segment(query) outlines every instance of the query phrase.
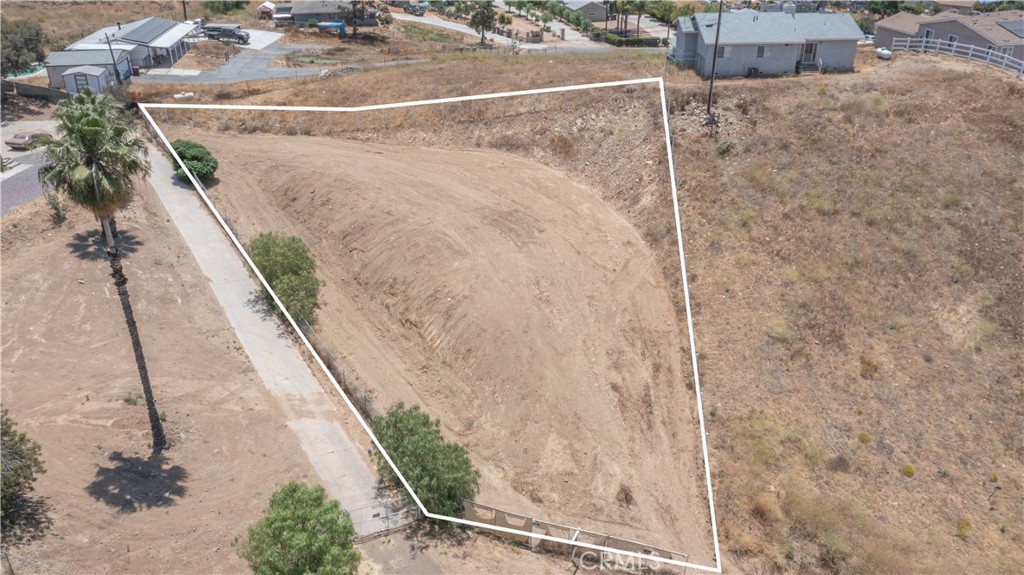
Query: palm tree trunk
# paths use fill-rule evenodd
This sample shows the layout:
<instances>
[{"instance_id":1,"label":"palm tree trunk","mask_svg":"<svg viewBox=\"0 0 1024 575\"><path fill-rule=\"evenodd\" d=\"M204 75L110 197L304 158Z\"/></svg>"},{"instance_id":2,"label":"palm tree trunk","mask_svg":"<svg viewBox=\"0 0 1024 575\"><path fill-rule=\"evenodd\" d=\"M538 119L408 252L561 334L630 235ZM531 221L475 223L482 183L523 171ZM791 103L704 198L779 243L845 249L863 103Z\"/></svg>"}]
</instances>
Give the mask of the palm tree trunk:
<instances>
[{"instance_id":1,"label":"palm tree trunk","mask_svg":"<svg viewBox=\"0 0 1024 575\"><path fill-rule=\"evenodd\" d=\"M116 248L110 224L110 216L100 217L101 226L105 237L107 253L111 256L116 255ZM101 199L98 178L98 164L94 161L91 166L91 171L97 203L99 205Z\"/></svg>"}]
</instances>

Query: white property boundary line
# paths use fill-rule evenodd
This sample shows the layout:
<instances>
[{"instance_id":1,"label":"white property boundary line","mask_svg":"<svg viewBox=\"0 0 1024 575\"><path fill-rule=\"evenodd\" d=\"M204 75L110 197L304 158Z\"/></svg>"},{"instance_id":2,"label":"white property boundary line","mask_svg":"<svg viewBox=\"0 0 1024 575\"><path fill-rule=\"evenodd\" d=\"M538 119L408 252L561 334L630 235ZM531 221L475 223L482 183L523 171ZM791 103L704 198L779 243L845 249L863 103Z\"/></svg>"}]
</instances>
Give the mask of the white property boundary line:
<instances>
[{"instance_id":1,"label":"white property boundary line","mask_svg":"<svg viewBox=\"0 0 1024 575\"><path fill-rule=\"evenodd\" d=\"M666 92L663 77L649 78L465 96L367 106L343 107L232 105L140 104L140 110L175 160L185 173L206 205L288 321L291 326L397 476L422 512L428 518L585 548L715 573L722 573L722 564L714 503L696 350L679 208L678 189L675 175ZM431 513L425 507L356 408L261 273L211 201L194 175L188 170L150 114L149 109L180 109L309 112L357 112L500 98L632 85L638 84L657 84L660 92L679 252L693 373L713 539L715 566L706 566L588 543Z\"/></svg>"}]
</instances>

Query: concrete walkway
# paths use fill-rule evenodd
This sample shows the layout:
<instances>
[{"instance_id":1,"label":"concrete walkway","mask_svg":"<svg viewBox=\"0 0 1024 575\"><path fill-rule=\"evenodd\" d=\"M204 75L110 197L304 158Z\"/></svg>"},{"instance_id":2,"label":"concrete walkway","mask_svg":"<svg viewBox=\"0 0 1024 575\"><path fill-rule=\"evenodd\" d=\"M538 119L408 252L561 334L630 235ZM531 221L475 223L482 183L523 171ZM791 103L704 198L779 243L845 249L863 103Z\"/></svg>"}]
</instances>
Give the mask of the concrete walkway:
<instances>
[{"instance_id":1,"label":"concrete walkway","mask_svg":"<svg viewBox=\"0 0 1024 575\"><path fill-rule=\"evenodd\" d=\"M257 284L250 276L240 256L193 189L178 182L174 176L171 161L159 150L150 148L152 171L150 182L196 259L202 272L209 278L212 289L261 379L278 401L288 419L287 425L297 436L304 450L332 496L347 510L363 510L369 505L387 509L390 504L378 500L375 493L375 480L360 454L360 450L347 436L339 423L341 416L277 321L253 296L257 293ZM374 520L371 516L354 518L359 536L385 529L385 522Z\"/></svg>"}]
</instances>

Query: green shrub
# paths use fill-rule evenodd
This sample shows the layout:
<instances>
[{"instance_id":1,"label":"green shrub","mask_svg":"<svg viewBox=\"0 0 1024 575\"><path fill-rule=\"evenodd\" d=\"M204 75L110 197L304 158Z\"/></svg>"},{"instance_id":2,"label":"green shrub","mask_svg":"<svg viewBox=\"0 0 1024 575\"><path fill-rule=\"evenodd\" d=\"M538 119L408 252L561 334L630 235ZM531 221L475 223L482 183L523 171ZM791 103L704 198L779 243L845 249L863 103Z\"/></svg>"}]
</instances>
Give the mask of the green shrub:
<instances>
[{"instance_id":1,"label":"green shrub","mask_svg":"<svg viewBox=\"0 0 1024 575\"><path fill-rule=\"evenodd\" d=\"M718 143L715 148L716 152L719 156L724 156L728 154L735 149L736 145L736 141L732 138L726 138Z\"/></svg>"},{"instance_id":2,"label":"green shrub","mask_svg":"<svg viewBox=\"0 0 1024 575\"><path fill-rule=\"evenodd\" d=\"M23 496L33 489L33 485L37 474L46 473L40 455L40 445L22 433L18 433L15 429L13 420L9 416L6 410L1 410L0 415L0 449L2 453L2 464L0 464L0 510L3 520L5 538L7 526L19 514Z\"/></svg>"},{"instance_id":3,"label":"green shrub","mask_svg":"<svg viewBox=\"0 0 1024 575\"><path fill-rule=\"evenodd\" d=\"M187 169L197 178L202 181L208 181L213 178L218 166L218 161L206 147L195 142L179 139L171 143L172 147ZM189 182L185 171L180 168L174 173L181 181Z\"/></svg>"},{"instance_id":4,"label":"green shrub","mask_svg":"<svg viewBox=\"0 0 1024 575\"><path fill-rule=\"evenodd\" d=\"M428 511L439 514L458 517L463 514L463 500L472 499L479 493L479 472L473 465L464 446L445 441L440 432L439 420L433 420L417 406L406 408L402 402L392 406L385 415L373 417L370 424L379 441ZM378 473L384 482L397 488L402 484L383 456L378 452L376 458Z\"/></svg>"},{"instance_id":5,"label":"green shrub","mask_svg":"<svg viewBox=\"0 0 1024 575\"><path fill-rule=\"evenodd\" d=\"M358 572L360 553L352 544L356 533L348 513L342 510L338 502L327 498L323 486L309 487L293 481L285 485L271 496L269 507L264 518L249 527L245 539L234 542L239 555L248 562L250 568L256 575L353 574Z\"/></svg>"},{"instance_id":6,"label":"green shrub","mask_svg":"<svg viewBox=\"0 0 1024 575\"><path fill-rule=\"evenodd\" d=\"M290 315L297 319L302 318L311 324L315 322L314 312L317 302L320 284L315 274L316 265L307 247L300 238L269 233L262 233L250 243L249 252L251 258ZM273 305L273 298L265 290L264 295L269 303Z\"/></svg>"}]
</instances>

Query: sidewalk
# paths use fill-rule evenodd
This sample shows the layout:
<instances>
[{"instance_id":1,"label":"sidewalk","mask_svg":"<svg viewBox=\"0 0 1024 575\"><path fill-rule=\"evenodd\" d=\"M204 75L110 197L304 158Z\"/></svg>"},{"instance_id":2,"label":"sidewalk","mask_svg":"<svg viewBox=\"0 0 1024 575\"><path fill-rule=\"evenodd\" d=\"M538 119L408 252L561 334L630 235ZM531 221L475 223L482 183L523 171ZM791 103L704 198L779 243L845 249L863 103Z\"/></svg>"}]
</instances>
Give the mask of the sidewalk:
<instances>
[{"instance_id":1,"label":"sidewalk","mask_svg":"<svg viewBox=\"0 0 1024 575\"><path fill-rule=\"evenodd\" d=\"M375 480L357 447L342 430L340 423L341 416L275 318L253 302L257 287L236 250L193 189L178 182L174 175L171 162L160 150L150 147L152 169L150 182L190 249L203 273L209 278L213 291L259 376L278 401L287 419L287 425L297 436L303 449L333 498L337 499L344 509L352 510L379 504L383 510L389 503L378 500L375 493ZM365 535L385 528L384 520L367 519L356 524L357 535Z\"/></svg>"}]
</instances>

